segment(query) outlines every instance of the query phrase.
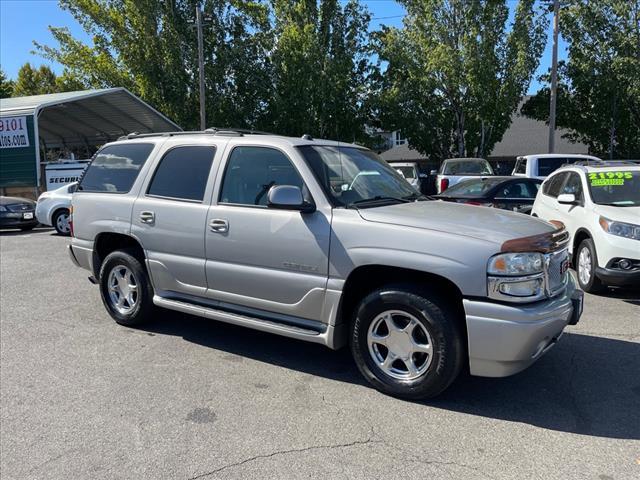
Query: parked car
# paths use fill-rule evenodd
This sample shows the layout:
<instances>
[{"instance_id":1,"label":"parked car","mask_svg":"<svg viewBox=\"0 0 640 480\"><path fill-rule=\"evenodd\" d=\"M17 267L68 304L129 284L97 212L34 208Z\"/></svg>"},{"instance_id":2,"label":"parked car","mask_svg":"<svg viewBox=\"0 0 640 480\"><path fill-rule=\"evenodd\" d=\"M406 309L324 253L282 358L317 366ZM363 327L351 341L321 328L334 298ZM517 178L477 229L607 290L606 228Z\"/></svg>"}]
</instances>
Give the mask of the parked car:
<instances>
[{"instance_id":1,"label":"parked car","mask_svg":"<svg viewBox=\"0 0 640 480\"><path fill-rule=\"evenodd\" d=\"M74 264L90 271L108 313L121 325L136 325L154 318L154 307L162 307L337 348L349 344L357 366L368 381L383 392L407 398L422 398L437 395L449 386L466 364L474 375L503 377L527 368L556 343L567 324L577 323L582 309L582 293L568 274L567 235L562 227L516 213L427 200L382 159L363 147L336 142L219 130L209 132L133 135L102 147L85 173L72 200L72 238L69 253Z\"/></svg>"},{"instance_id":2,"label":"parked car","mask_svg":"<svg viewBox=\"0 0 640 480\"><path fill-rule=\"evenodd\" d=\"M568 164L572 164L576 162L592 162L597 163L603 161L597 157L580 154L532 154L518 157L512 173L512 175L530 178L536 178L543 179L562 166Z\"/></svg>"},{"instance_id":3,"label":"parked car","mask_svg":"<svg viewBox=\"0 0 640 480\"><path fill-rule=\"evenodd\" d=\"M438 194L442 192L463 180L475 177L482 176L494 175L494 171L487 160L480 158L454 158L450 159L445 159L437 171L432 171L431 174L436 176L436 188Z\"/></svg>"},{"instance_id":4,"label":"parked car","mask_svg":"<svg viewBox=\"0 0 640 480\"><path fill-rule=\"evenodd\" d=\"M533 215L548 220L558 220L565 224L570 236L569 250L576 270L579 284L586 291L595 292L607 285L640 285L640 166L630 163L625 165L620 162L602 162L596 165L576 165L559 169L544 182L533 206Z\"/></svg>"},{"instance_id":5,"label":"parked car","mask_svg":"<svg viewBox=\"0 0 640 480\"><path fill-rule=\"evenodd\" d=\"M73 182L51 191L43 192L38 199L36 209L36 216L39 222L44 225L53 226L60 235L68 236L70 233L70 227L69 222L70 214L71 198L77 187L77 182Z\"/></svg>"},{"instance_id":6,"label":"parked car","mask_svg":"<svg viewBox=\"0 0 640 480\"><path fill-rule=\"evenodd\" d=\"M493 207L527 214L531 213L532 206L542 180L507 176L491 176L462 181L436 197L442 200L479 206Z\"/></svg>"},{"instance_id":7,"label":"parked car","mask_svg":"<svg viewBox=\"0 0 640 480\"><path fill-rule=\"evenodd\" d=\"M31 230L37 226L38 222L35 216L35 207L36 203L32 200L20 197L14 197L0 196L0 228L19 229L24 231Z\"/></svg>"},{"instance_id":8,"label":"parked car","mask_svg":"<svg viewBox=\"0 0 640 480\"><path fill-rule=\"evenodd\" d=\"M418 165L416 162L394 162L389 164L404 178L414 187L419 190L422 176L420 173Z\"/></svg>"}]
</instances>

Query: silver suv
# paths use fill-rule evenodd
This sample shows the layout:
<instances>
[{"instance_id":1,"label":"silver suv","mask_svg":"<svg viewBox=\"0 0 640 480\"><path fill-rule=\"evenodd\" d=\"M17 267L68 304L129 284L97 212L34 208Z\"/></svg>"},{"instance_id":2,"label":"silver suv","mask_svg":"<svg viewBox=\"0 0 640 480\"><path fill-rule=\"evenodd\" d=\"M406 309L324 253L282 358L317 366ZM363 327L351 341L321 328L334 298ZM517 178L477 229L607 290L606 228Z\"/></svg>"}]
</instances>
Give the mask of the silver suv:
<instances>
[{"instance_id":1,"label":"silver suv","mask_svg":"<svg viewBox=\"0 0 640 480\"><path fill-rule=\"evenodd\" d=\"M503 377L525 369L555 344L567 324L576 324L582 309L582 294L568 273L567 235L562 226L508 211L435 201L422 196L395 170L366 148L338 142L219 130L199 132L128 136L103 147L95 156L72 199L72 240L69 251L73 263L92 272L107 311L118 323L131 326L153 319L157 306L338 348L349 345L358 367L368 381L383 392L406 398L426 398L443 392L467 365L473 375Z\"/></svg>"}]
</instances>

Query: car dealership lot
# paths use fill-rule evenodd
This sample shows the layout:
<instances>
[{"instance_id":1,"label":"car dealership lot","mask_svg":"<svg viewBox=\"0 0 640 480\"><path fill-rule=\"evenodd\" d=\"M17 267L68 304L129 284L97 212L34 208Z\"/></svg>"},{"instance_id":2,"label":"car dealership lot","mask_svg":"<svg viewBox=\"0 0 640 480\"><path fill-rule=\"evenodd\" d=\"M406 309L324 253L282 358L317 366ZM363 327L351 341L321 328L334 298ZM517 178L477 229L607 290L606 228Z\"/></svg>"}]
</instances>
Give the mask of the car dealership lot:
<instances>
[{"instance_id":1,"label":"car dealership lot","mask_svg":"<svg viewBox=\"0 0 640 480\"><path fill-rule=\"evenodd\" d=\"M72 266L65 249L69 240L42 229L29 233L0 233L1 324L0 329L0 471L3 478L164 478L168 479L223 478L544 478L617 480L640 477L640 292L618 291L605 296L586 296L585 312L579 325L569 328L557 346L528 370L513 377L501 379L462 377L438 399L416 403L389 398L366 386L347 351L334 352L323 347L171 312L164 312L156 322L137 330L116 325L102 306L97 288L87 281L86 272Z\"/></svg>"}]
</instances>

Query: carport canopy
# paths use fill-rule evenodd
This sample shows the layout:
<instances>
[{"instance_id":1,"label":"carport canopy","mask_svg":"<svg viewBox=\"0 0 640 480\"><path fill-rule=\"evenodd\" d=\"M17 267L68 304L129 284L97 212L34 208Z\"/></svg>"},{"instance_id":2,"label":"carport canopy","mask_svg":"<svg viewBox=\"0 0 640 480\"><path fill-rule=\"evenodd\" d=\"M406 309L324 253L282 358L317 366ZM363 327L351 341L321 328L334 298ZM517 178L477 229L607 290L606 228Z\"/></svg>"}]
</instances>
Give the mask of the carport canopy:
<instances>
[{"instance_id":1,"label":"carport canopy","mask_svg":"<svg viewBox=\"0 0 640 480\"><path fill-rule=\"evenodd\" d=\"M2 99L0 103L0 115L5 116L34 115L41 146L48 148L82 147L97 146L133 132L148 133L182 130L179 126L126 89L122 87L69 92Z\"/></svg>"}]
</instances>

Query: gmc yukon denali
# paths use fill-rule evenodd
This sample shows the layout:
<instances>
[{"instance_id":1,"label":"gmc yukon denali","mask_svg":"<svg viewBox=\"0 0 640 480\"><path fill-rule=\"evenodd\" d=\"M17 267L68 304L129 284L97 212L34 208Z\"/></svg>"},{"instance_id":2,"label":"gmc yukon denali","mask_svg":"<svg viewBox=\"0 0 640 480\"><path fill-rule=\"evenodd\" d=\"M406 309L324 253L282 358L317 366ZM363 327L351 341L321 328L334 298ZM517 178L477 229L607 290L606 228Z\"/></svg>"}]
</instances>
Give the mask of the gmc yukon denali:
<instances>
[{"instance_id":1,"label":"gmc yukon denali","mask_svg":"<svg viewBox=\"0 0 640 480\"><path fill-rule=\"evenodd\" d=\"M423 398L435 396L448 387L464 367L474 376L506 377L527 368L555 344L568 324L576 324L582 312L582 295L568 271L567 234L562 226L512 212L432 200L422 196L395 170L366 148L338 142L213 129L200 132L129 135L104 146L94 157L72 198L70 257L73 263L91 272L90 280L98 284L104 307L118 324L133 326L152 319L160 307L321 344L333 349L349 346L360 372L376 389L402 398Z\"/></svg>"}]
</instances>

